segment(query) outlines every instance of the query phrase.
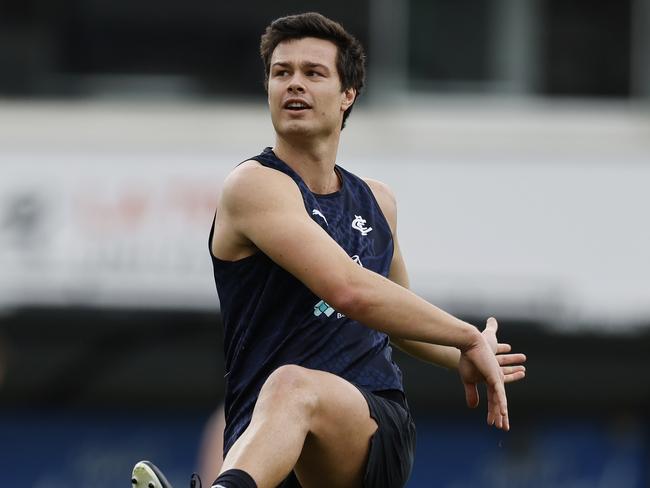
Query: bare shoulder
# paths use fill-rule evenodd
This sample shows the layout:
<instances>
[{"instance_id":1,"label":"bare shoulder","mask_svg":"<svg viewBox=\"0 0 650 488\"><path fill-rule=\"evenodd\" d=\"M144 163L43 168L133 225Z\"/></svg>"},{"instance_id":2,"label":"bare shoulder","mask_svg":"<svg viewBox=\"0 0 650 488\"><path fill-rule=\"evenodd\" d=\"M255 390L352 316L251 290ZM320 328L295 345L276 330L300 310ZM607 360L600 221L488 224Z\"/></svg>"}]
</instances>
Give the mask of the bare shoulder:
<instances>
[{"instance_id":1,"label":"bare shoulder","mask_svg":"<svg viewBox=\"0 0 650 488\"><path fill-rule=\"evenodd\" d=\"M279 215L284 216L298 213L303 206L300 191L291 178L281 172L264 166L253 159L238 165L225 179L218 202L212 250L214 256L230 261L238 260L256 252L257 248L252 238L253 230L266 222L273 221Z\"/></svg>"},{"instance_id":2,"label":"bare shoulder","mask_svg":"<svg viewBox=\"0 0 650 488\"><path fill-rule=\"evenodd\" d=\"M265 187L278 185L282 185L284 180L290 180L287 176L280 172L265 166L254 160L249 160L242 163L232 170L225 180L223 188L224 194L230 196L232 195L245 196L252 190L257 190L262 191ZM258 191L253 191L254 195Z\"/></svg>"},{"instance_id":3,"label":"bare shoulder","mask_svg":"<svg viewBox=\"0 0 650 488\"><path fill-rule=\"evenodd\" d=\"M378 180L364 177L363 180L368 184L388 221L393 229L394 229L396 221L397 207L396 198L394 193L388 185Z\"/></svg>"},{"instance_id":4,"label":"bare shoulder","mask_svg":"<svg viewBox=\"0 0 650 488\"><path fill-rule=\"evenodd\" d=\"M386 204L389 204L395 206L396 202L395 194L389 186L385 183L375 179L369 178L362 178L368 185L371 189L375 197L383 207L384 200Z\"/></svg>"},{"instance_id":5,"label":"bare shoulder","mask_svg":"<svg viewBox=\"0 0 650 488\"><path fill-rule=\"evenodd\" d=\"M219 206L231 212L236 212L260 206L268 207L287 199L291 200L301 196L298 188L290 177L279 171L266 167L254 160L249 160L239 165L226 177L222 190Z\"/></svg>"}]
</instances>

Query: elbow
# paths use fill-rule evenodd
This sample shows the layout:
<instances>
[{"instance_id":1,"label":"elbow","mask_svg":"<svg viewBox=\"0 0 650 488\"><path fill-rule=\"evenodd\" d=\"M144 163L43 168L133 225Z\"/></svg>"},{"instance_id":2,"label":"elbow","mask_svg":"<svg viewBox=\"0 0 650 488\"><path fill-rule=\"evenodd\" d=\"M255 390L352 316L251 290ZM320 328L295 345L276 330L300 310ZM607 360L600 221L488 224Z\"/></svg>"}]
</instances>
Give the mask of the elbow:
<instances>
[{"instance_id":1,"label":"elbow","mask_svg":"<svg viewBox=\"0 0 650 488\"><path fill-rule=\"evenodd\" d=\"M370 308L370 301L367 293L363 293L363 288L351 285L339 285L331 294L330 301L328 301L333 308L339 312L355 320L363 320L364 316L364 312Z\"/></svg>"},{"instance_id":2,"label":"elbow","mask_svg":"<svg viewBox=\"0 0 650 488\"><path fill-rule=\"evenodd\" d=\"M367 280L371 272L362 269L350 261L350 265L347 269L339 270L339 272L323 276L319 282L315 284L313 291L338 312L347 316L355 320L362 321L373 307L372 303L373 289L372 283Z\"/></svg>"}]
</instances>

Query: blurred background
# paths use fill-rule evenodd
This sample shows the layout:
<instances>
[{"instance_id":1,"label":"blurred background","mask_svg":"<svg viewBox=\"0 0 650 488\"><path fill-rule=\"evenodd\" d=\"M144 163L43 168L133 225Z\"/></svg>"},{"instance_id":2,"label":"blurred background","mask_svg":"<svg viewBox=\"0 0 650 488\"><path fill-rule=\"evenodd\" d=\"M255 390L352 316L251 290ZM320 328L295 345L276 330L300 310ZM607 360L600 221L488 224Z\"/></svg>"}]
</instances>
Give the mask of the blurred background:
<instances>
[{"instance_id":1,"label":"blurred background","mask_svg":"<svg viewBox=\"0 0 650 488\"><path fill-rule=\"evenodd\" d=\"M179 488L199 465L206 422L223 397L223 361L219 309L206 242L221 182L234 165L273 143L258 52L259 36L271 19L312 9L336 19L364 43L368 57L368 89L359 100L343 133L339 163L353 172L386 181L396 192L400 210L400 240L417 294L481 327L489 314L500 319L500 337L528 355L528 379L509 388L512 432L499 434L485 425L485 407L468 411L457 375L396 354L418 426L418 453L410 487L650 487L650 0L403 0L232 2L197 0L1 0L0 17L0 487L128 486L132 463L144 457L156 461Z\"/></svg>"}]
</instances>

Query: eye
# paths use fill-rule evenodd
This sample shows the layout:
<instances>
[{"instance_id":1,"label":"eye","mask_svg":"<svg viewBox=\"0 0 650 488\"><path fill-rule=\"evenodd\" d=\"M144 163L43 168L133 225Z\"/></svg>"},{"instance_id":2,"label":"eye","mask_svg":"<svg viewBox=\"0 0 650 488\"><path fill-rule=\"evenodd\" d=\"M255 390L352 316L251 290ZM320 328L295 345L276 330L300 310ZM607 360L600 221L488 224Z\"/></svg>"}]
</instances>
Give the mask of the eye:
<instances>
[{"instance_id":1,"label":"eye","mask_svg":"<svg viewBox=\"0 0 650 488\"><path fill-rule=\"evenodd\" d=\"M313 70L311 70L306 73L308 75L306 76L312 77L321 76L321 73Z\"/></svg>"},{"instance_id":2,"label":"eye","mask_svg":"<svg viewBox=\"0 0 650 488\"><path fill-rule=\"evenodd\" d=\"M289 71L282 69L284 70L278 70L274 72L274 76L279 77L284 76L289 73L287 72Z\"/></svg>"}]
</instances>

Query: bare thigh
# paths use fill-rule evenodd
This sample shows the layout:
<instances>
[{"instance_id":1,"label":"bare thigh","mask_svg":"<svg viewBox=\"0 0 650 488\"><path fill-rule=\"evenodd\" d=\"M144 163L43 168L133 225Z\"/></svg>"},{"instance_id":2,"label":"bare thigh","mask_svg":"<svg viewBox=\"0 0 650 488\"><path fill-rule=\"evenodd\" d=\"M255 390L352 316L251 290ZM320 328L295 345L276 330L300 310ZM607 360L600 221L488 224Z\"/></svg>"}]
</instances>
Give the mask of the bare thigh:
<instances>
[{"instance_id":1,"label":"bare thigh","mask_svg":"<svg viewBox=\"0 0 650 488\"><path fill-rule=\"evenodd\" d=\"M294 366L305 375L307 386L316 396L316 406L302 451L294 470L303 488L337 487L344 488L361 488L369 453L370 439L377 429L377 423L370 416L369 408L365 399L358 389L347 381L333 374Z\"/></svg>"}]
</instances>

